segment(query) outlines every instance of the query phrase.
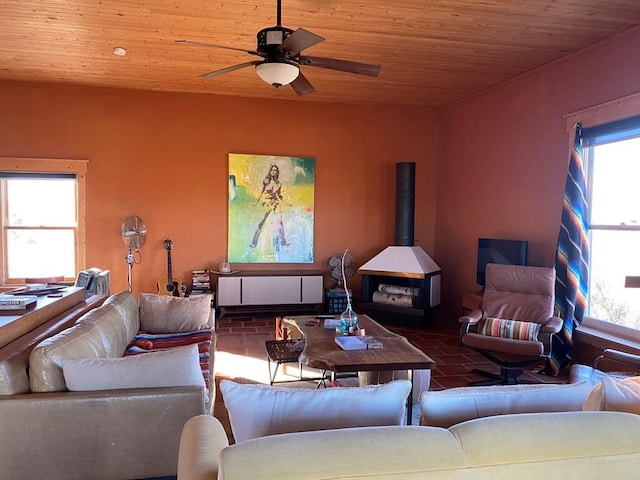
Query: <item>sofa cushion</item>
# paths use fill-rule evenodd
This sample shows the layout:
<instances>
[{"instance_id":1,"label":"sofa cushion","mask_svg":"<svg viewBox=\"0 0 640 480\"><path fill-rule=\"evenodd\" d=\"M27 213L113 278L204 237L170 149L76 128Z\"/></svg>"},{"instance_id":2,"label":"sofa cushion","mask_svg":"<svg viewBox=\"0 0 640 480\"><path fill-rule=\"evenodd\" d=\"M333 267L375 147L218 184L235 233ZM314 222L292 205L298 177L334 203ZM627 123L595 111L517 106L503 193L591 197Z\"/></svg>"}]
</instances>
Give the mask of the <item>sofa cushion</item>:
<instances>
[{"instance_id":1,"label":"sofa cushion","mask_svg":"<svg viewBox=\"0 0 640 480\"><path fill-rule=\"evenodd\" d=\"M4 347L0 348L0 395L10 395L30 392L29 373L29 356L34 347L45 339L70 327L75 323L77 319L92 309L102 305L104 297L95 296L82 302L59 314Z\"/></svg>"},{"instance_id":2,"label":"sofa cushion","mask_svg":"<svg viewBox=\"0 0 640 480\"><path fill-rule=\"evenodd\" d=\"M92 310L83 316L83 320L71 327L39 343L30 354L29 362L30 384L32 392L63 391L67 390L62 369L62 362L67 359L102 358L121 357L132 338L128 337L128 330L116 307L110 304L104 304L98 308Z\"/></svg>"},{"instance_id":3,"label":"sofa cushion","mask_svg":"<svg viewBox=\"0 0 640 480\"><path fill-rule=\"evenodd\" d=\"M461 387L440 391L431 391L423 393L420 399L421 415L421 424L447 428L461 422L476 418L505 414L520 413L572 411L580 411L585 400L591 388L587 381L575 384L559 385L540 384L532 385L510 385L467 387Z\"/></svg>"},{"instance_id":4,"label":"sofa cushion","mask_svg":"<svg viewBox=\"0 0 640 480\"><path fill-rule=\"evenodd\" d=\"M129 291L125 290L110 296L106 299L104 303L114 305L122 317L126 330L126 334L127 338L132 338L140 329L140 316L138 304L133 294Z\"/></svg>"},{"instance_id":5,"label":"sofa cushion","mask_svg":"<svg viewBox=\"0 0 640 480\"><path fill-rule=\"evenodd\" d=\"M303 389L250 384L239 384L229 380L222 380L219 385L229 416L232 432L236 442L274 434L364 426L401 425L406 421L406 402L411 386L409 380L397 380L383 385L360 387L337 387L318 390L314 389Z\"/></svg>"},{"instance_id":6,"label":"sofa cushion","mask_svg":"<svg viewBox=\"0 0 640 480\"><path fill-rule=\"evenodd\" d=\"M125 356L136 355L156 351L160 351L177 347L189 345L197 345L200 365L205 383L208 389L210 389L210 369L213 339L213 332L211 328L208 328L197 331L168 334L156 334L138 333L125 351Z\"/></svg>"},{"instance_id":7,"label":"sofa cushion","mask_svg":"<svg viewBox=\"0 0 640 480\"><path fill-rule=\"evenodd\" d=\"M584 403L583 410L603 410L624 412L640 414L640 377L631 377L623 379L604 376L601 380L601 383L592 389Z\"/></svg>"},{"instance_id":8,"label":"sofa cushion","mask_svg":"<svg viewBox=\"0 0 640 480\"><path fill-rule=\"evenodd\" d=\"M200 368L197 344L186 346L139 355L114 358L67 359L62 362L62 366L67 389L71 391L87 391L116 389L165 387L182 386L201 386L204 391L205 383Z\"/></svg>"},{"instance_id":9,"label":"sofa cushion","mask_svg":"<svg viewBox=\"0 0 640 480\"><path fill-rule=\"evenodd\" d=\"M139 293L140 319L140 330L151 333L172 333L193 331L208 327L211 310L211 295L201 295L184 298L144 293Z\"/></svg>"},{"instance_id":10,"label":"sofa cushion","mask_svg":"<svg viewBox=\"0 0 640 480\"><path fill-rule=\"evenodd\" d=\"M506 319L489 317L485 319L478 333L484 335L498 337L532 341L537 340L541 325L534 322L528 322Z\"/></svg>"}]
</instances>

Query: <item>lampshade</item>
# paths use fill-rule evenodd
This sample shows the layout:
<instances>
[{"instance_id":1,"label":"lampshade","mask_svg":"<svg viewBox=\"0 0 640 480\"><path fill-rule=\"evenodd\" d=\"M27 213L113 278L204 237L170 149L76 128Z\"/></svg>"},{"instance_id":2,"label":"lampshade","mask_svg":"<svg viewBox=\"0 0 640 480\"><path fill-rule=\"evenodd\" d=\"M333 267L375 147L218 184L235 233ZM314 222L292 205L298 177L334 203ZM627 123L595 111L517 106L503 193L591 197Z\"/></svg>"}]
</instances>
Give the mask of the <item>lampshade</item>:
<instances>
[{"instance_id":1,"label":"lampshade","mask_svg":"<svg viewBox=\"0 0 640 480\"><path fill-rule=\"evenodd\" d=\"M263 62L255 66L258 76L266 82L277 87L288 84L295 80L299 73L299 68L295 65L287 63L275 62Z\"/></svg>"}]
</instances>

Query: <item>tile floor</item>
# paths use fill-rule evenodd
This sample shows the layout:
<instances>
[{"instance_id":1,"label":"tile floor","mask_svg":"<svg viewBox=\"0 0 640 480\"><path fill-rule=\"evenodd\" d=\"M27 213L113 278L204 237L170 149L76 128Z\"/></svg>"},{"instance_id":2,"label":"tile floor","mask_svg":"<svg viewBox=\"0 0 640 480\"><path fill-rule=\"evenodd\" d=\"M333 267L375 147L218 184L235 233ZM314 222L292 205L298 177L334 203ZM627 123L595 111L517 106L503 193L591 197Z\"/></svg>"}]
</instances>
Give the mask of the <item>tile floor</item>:
<instances>
[{"instance_id":1,"label":"tile floor","mask_svg":"<svg viewBox=\"0 0 640 480\"><path fill-rule=\"evenodd\" d=\"M275 317L226 317L217 320L216 376L220 378L236 378L241 377L262 383L268 383L268 368L266 363L265 342L274 338ZM458 346L458 322L447 323L441 322L422 329L413 327L385 324L388 329L402 335L436 361L436 367L432 372L430 389L437 390L467 385L472 381L485 378L472 373L470 369L477 368L498 372L497 368L480 355L467 349ZM297 373L295 366L289 366L287 371L293 374ZM285 378L279 375L278 379Z\"/></svg>"}]
</instances>

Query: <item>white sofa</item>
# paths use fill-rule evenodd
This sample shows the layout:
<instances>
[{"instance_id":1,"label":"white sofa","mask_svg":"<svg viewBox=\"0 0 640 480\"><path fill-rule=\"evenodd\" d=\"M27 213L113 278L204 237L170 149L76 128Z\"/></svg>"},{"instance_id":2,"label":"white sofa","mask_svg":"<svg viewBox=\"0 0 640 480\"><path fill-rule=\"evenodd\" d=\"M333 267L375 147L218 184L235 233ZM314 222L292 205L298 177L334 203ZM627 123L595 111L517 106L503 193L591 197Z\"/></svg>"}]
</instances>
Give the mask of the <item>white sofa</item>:
<instances>
[{"instance_id":1,"label":"white sofa","mask_svg":"<svg viewBox=\"0 0 640 480\"><path fill-rule=\"evenodd\" d=\"M616 412L560 412L493 416L464 422L449 428L418 426L367 427L282 434L252 439L229 446L224 429L216 418L206 415L194 417L187 422L181 436L178 465L178 480L226 480L267 479L289 480L384 479L426 479L432 480L469 479L509 479L530 480L571 478L584 480L610 478L620 480L637 478L640 461L640 416Z\"/></svg>"},{"instance_id":2,"label":"white sofa","mask_svg":"<svg viewBox=\"0 0 640 480\"><path fill-rule=\"evenodd\" d=\"M408 392L408 382L398 381L378 386L297 392L287 389L220 382L223 395L230 402L231 427L242 434L234 445L229 446L227 435L219 421L212 416L198 416L188 421L181 435L177 480L265 478L314 480L348 478L371 479L451 479L572 478L589 479L614 478L637 478L636 466L640 453L640 377L620 379L606 377L594 387L588 382L563 385L512 385L481 387L466 387L423 393L420 400L422 426L401 426L402 406ZM371 403L388 404L385 423L372 423L367 418ZM340 405L352 413L348 421ZM381 410L374 415L380 422Z\"/></svg>"}]
</instances>

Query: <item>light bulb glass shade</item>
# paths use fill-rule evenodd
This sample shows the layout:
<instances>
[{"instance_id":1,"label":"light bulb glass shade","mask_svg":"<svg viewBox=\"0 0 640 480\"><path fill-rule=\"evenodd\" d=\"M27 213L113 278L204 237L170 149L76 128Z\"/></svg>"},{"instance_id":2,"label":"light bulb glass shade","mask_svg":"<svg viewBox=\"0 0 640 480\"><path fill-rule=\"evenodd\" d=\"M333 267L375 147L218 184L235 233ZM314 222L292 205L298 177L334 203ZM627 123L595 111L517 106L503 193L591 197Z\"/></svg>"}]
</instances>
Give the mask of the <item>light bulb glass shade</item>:
<instances>
[{"instance_id":1,"label":"light bulb glass shade","mask_svg":"<svg viewBox=\"0 0 640 480\"><path fill-rule=\"evenodd\" d=\"M256 71L259 77L268 83L277 86L286 85L297 79L299 72L299 68L295 65L287 63L273 62L267 62L256 65Z\"/></svg>"}]
</instances>

